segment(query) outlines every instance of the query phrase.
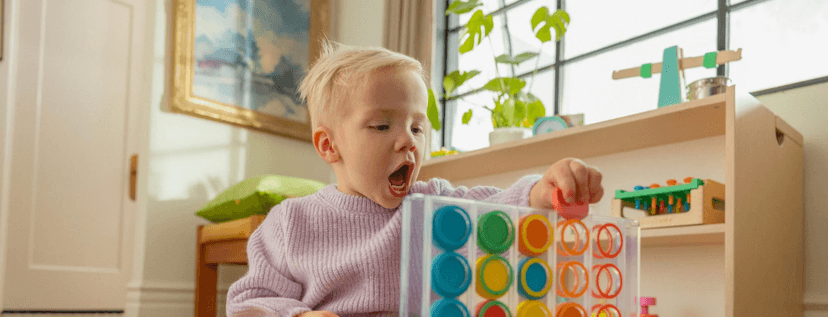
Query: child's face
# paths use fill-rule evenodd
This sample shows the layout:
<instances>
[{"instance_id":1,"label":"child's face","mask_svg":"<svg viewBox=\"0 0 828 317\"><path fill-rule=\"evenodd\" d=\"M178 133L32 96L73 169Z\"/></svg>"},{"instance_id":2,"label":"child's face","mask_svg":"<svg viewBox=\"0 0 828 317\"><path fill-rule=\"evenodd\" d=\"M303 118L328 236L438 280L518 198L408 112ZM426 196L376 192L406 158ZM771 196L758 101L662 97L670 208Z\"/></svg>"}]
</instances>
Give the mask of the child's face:
<instances>
[{"instance_id":1,"label":"child's face","mask_svg":"<svg viewBox=\"0 0 828 317\"><path fill-rule=\"evenodd\" d=\"M374 72L366 82L365 86L354 90L348 103L348 114L336 132L334 139L342 159L333 166L337 176L339 190L344 193L369 198L386 208L395 208L400 205L404 197L416 179L422 163L426 140L425 133L430 126L426 114L428 100L426 87L422 80L415 72L389 69Z\"/></svg>"}]
</instances>

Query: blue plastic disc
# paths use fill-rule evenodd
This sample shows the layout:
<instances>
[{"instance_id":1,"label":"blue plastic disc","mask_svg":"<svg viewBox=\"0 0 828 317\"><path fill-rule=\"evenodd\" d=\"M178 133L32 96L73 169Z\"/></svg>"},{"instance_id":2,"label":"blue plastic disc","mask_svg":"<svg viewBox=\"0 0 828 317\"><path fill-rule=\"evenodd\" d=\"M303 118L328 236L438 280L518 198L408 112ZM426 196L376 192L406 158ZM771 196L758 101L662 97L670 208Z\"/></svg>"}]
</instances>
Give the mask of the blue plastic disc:
<instances>
[{"instance_id":1,"label":"blue plastic disc","mask_svg":"<svg viewBox=\"0 0 828 317\"><path fill-rule=\"evenodd\" d=\"M455 299L451 298L444 298L437 301L432 305L431 310L431 316L450 317L470 317L470 314L467 308L462 303Z\"/></svg>"},{"instance_id":2,"label":"blue plastic disc","mask_svg":"<svg viewBox=\"0 0 828 317\"><path fill-rule=\"evenodd\" d=\"M434 258L432 262L432 266L431 277L433 290L443 297L456 297L464 293L470 285L471 277L471 269L467 260L459 254L452 252L441 254Z\"/></svg>"},{"instance_id":3,"label":"blue plastic disc","mask_svg":"<svg viewBox=\"0 0 828 317\"><path fill-rule=\"evenodd\" d=\"M471 232L471 220L468 214L460 207L448 205L442 207L435 211L432 224L433 232L433 243L438 247L447 252L456 250L466 244Z\"/></svg>"},{"instance_id":4,"label":"blue plastic disc","mask_svg":"<svg viewBox=\"0 0 828 317\"><path fill-rule=\"evenodd\" d=\"M549 273L547 265L541 260L537 258L527 258L520 261L518 271L519 273L518 280L519 285L518 290L519 294L529 299L536 300L540 299L545 296L551 286Z\"/></svg>"}]
</instances>

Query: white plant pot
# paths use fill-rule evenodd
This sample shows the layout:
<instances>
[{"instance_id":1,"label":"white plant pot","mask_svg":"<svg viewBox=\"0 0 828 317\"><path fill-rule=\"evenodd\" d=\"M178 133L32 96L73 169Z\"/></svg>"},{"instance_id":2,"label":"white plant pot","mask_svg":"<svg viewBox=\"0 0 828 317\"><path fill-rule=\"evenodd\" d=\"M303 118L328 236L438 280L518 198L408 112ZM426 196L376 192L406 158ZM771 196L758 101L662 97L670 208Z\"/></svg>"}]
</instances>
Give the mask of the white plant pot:
<instances>
[{"instance_id":1,"label":"white plant pot","mask_svg":"<svg viewBox=\"0 0 828 317\"><path fill-rule=\"evenodd\" d=\"M491 146L502 143L523 139L531 136L531 129L527 128L519 127L500 127L493 129L495 130L489 133L489 141Z\"/></svg>"}]
</instances>

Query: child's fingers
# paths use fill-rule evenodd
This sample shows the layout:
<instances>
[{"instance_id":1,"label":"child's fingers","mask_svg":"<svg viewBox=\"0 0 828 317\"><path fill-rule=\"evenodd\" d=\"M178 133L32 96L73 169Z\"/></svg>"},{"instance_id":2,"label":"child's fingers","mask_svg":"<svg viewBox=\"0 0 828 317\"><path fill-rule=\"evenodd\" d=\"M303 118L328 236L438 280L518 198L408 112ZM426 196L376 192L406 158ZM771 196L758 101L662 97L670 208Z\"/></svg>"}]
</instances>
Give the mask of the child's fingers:
<instances>
[{"instance_id":1,"label":"child's fingers","mask_svg":"<svg viewBox=\"0 0 828 317\"><path fill-rule=\"evenodd\" d=\"M578 160L574 160L569 164L573 175L577 192L577 201L580 203L585 203L589 201L590 192L589 187L589 172L587 168L584 163Z\"/></svg>"},{"instance_id":2,"label":"child's fingers","mask_svg":"<svg viewBox=\"0 0 828 317\"><path fill-rule=\"evenodd\" d=\"M590 198L589 203L592 204L599 202L603 195L603 188L601 184L602 178L602 174L596 169L590 166L589 171L589 194Z\"/></svg>"},{"instance_id":3,"label":"child's fingers","mask_svg":"<svg viewBox=\"0 0 828 317\"><path fill-rule=\"evenodd\" d=\"M567 164L561 164L556 168L548 170L546 177L550 182L551 180L553 186L561 189L562 193L567 204L571 203L574 201L577 188L575 183L575 179L570 168Z\"/></svg>"}]
</instances>

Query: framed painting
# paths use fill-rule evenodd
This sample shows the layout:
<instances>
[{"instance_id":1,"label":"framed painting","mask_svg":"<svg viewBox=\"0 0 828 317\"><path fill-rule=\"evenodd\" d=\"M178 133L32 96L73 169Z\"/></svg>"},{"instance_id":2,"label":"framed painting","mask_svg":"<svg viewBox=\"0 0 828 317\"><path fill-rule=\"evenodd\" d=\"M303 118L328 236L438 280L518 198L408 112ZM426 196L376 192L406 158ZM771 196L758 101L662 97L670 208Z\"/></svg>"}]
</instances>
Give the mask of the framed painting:
<instances>
[{"instance_id":1,"label":"framed painting","mask_svg":"<svg viewBox=\"0 0 828 317\"><path fill-rule=\"evenodd\" d=\"M329 33L330 0L174 0L173 12L172 79L170 110L177 112L267 132L304 141L312 142L308 108L300 99L297 89L309 66L322 52L321 40Z\"/></svg>"}]
</instances>

